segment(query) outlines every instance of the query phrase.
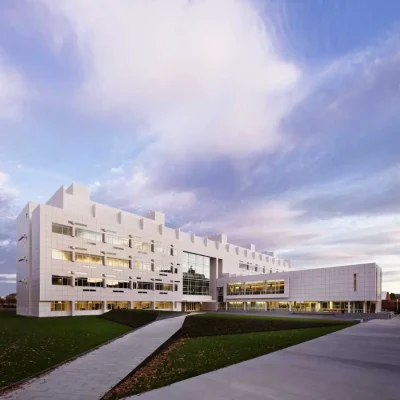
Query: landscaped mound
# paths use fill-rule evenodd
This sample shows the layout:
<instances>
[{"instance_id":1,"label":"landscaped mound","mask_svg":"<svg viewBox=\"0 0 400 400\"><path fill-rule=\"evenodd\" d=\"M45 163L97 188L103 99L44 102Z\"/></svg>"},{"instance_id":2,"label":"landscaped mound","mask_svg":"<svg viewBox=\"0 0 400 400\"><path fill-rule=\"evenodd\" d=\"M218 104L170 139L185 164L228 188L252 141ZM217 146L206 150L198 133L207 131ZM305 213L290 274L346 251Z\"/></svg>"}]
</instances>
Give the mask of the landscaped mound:
<instances>
[{"instance_id":1,"label":"landscaped mound","mask_svg":"<svg viewBox=\"0 0 400 400\"><path fill-rule=\"evenodd\" d=\"M120 324L129 326L135 329L152 322L156 320L159 312L154 310L128 310L123 309L121 310L112 310L99 316L101 318L109 321L116 322Z\"/></svg>"},{"instance_id":2,"label":"landscaped mound","mask_svg":"<svg viewBox=\"0 0 400 400\"><path fill-rule=\"evenodd\" d=\"M197 337L246 333L262 332L323 327L340 326L348 326L353 324L353 322L334 320L299 318L266 317L234 314L200 314L190 316L186 318L182 329L183 336L190 337Z\"/></svg>"}]
</instances>

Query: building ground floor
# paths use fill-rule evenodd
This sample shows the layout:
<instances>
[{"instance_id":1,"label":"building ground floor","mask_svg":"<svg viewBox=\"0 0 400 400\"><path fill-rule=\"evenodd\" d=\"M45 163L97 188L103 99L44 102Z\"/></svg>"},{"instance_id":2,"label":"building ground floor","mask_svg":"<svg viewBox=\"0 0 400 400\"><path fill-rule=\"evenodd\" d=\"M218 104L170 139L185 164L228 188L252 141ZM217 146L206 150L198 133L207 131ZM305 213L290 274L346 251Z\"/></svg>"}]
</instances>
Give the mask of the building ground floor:
<instances>
[{"instance_id":1,"label":"building ground floor","mask_svg":"<svg viewBox=\"0 0 400 400\"><path fill-rule=\"evenodd\" d=\"M39 316L97 315L111 310L118 309L155 310L192 312L222 310L233 311L261 311L316 312L335 312L358 313L373 313L381 311L381 303L370 301L284 301L275 300L273 301L268 300L264 301L231 301L215 303L182 301L181 302L171 301L94 301L60 301L40 302L40 309Z\"/></svg>"},{"instance_id":2,"label":"building ground floor","mask_svg":"<svg viewBox=\"0 0 400 400\"><path fill-rule=\"evenodd\" d=\"M310 312L342 312L342 311L350 313L372 313L380 311L380 302L366 301L230 301L228 302L222 302L218 303L218 310L225 310L256 311L289 311L293 312L297 311Z\"/></svg>"},{"instance_id":3,"label":"building ground floor","mask_svg":"<svg viewBox=\"0 0 400 400\"><path fill-rule=\"evenodd\" d=\"M170 301L103 301L99 300L85 301L61 300L59 301L43 301L39 302L38 310L28 313L28 310L19 309L18 312L21 315L32 315L41 317L58 316L98 315L112 310L119 309L152 310L186 312L191 312L211 310L216 310L216 302L210 302Z\"/></svg>"}]
</instances>

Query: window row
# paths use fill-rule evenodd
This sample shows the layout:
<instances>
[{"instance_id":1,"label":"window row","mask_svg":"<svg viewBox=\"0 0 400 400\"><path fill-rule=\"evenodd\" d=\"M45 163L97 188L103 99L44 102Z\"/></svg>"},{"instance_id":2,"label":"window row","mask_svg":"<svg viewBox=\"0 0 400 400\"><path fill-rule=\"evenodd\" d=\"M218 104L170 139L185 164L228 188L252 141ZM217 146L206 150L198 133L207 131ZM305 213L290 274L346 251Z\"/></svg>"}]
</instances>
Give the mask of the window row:
<instances>
[{"instance_id":1,"label":"window row","mask_svg":"<svg viewBox=\"0 0 400 400\"><path fill-rule=\"evenodd\" d=\"M132 263L132 268L137 270L153 272L178 273L178 268L171 265L165 265L157 262L135 261L111 257L108 257L98 255L79 253L75 253L75 261L78 262L92 264L103 265L103 257L105 258L105 265L115 267L125 268L129 268L131 261ZM72 251L67 251L52 249L52 258L55 259L67 261L72 261Z\"/></svg>"},{"instance_id":2,"label":"window row","mask_svg":"<svg viewBox=\"0 0 400 400\"><path fill-rule=\"evenodd\" d=\"M249 295L272 294L284 294L284 280L277 280L273 281L265 281L253 282L237 283L227 284L227 296L238 295Z\"/></svg>"},{"instance_id":3,"label":"window row","mask_svg":"<svg viewBox=\"0 0 400 400\"><path fill-rule=\"evenodd\" d=\"M170 291L178 291L178 285L176 284L152 282L145 282L140 281L136 282L132 282L132 289L147 290ZM91 278L79 277L75 279L75 286L82 287L103 287L103 279L99 278ZM64 276L52 275L52 285L71 286L73 282L74 277ZM105 284L107 288L115 288L130 289L130 281L112 280L106 280Z\"/></svg>"},{"instance_id":4,"label":"window row","mask_svg":"<svg viewBox=\"0 0 400 400\"><path fill-rule=\"evenodd\" d=\"M155 242L153 241L149 242L145 241L139 237L133 237L131 241L129 238L112 235L105 233L101 233L80 228L75 228L75 236L91 241L108 243L116 246L131 247L141 251L154 252L167 255L176 256L177 254L177 249L173 245L167 246L160 242ZM52 232L69 236L72 236L72 227L55 223L52 223Z\"/></svg>"},{"instance_id":5,"label":"window row","mask_svg":"<svg viewBox=\"0 0 400 400\"><path fill-rule=\"evenodd\" d=\"M97 310L101 311L105 305L107 310L120 309L130 309L130 301L109 301L104 303L100 301L77 301L72 303L75 311L93 311ZM71 311L71 301L51 301L51 312L66 311ZM173 310L173 302L154 302L154 309L165 310ZM148 310L153 308L153 302L133 302L133 309L139 309Z\"/></svg>"}]
</instances>

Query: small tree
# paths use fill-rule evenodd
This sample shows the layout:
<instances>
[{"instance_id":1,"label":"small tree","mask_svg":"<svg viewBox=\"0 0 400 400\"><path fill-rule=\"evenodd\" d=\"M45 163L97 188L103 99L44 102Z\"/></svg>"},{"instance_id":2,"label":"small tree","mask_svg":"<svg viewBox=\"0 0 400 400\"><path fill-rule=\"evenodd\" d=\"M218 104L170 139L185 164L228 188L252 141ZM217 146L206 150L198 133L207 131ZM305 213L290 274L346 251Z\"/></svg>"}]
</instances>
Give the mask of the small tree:
<instances>
[{"instance_id":1,"label":"small tree","mask_svg":"<svg viewBox=\"0 0 400 400\"><path fill-rule=\"evenodd\" d=\"M393 293L390 293L390 300L396 300L396 296L395 293L391 292Z\"/></svg>"},{"instance_id":2,"label":"small tree","mask_svg":"<svg viewBox=\"0 0 400 400\"><path fill-rule=\"evenodd\" d=\"M16 305L17 300L16 299L16 295L17 294L13 293L6 296L6 304L11 305Z\"/></svg>"}]
</instances>

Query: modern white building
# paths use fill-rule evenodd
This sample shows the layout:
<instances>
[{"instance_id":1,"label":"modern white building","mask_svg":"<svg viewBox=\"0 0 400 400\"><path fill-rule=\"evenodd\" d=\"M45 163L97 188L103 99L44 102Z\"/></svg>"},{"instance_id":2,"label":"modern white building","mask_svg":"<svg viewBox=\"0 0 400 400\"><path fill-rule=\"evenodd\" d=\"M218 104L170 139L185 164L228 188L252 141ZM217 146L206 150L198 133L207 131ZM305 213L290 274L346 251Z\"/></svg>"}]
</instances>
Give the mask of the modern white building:
<instances>
[{"instance_id":1,"label":"modern white building","mask_svg":"<svg viewBox=\"0 0 400 400\"><path fill-rule=\"evenodd\" d=\"M145 217L116 209L91 201L88 188L73 184L68 188L63 186L44 204L28 203L17 218L17 314L40 317L49 316L94 315L116 308L155 309L181 311L228 309L256 310L295 309L322 311L340 309L369 312L381 311L381 269L375 264L370 264L296 271L291 271L290 262L277 257L271 252L256 252L253 244L243 247L230 244L224 234L202 237L165 226L165 215L159 212L152 212Z\"/></svg>"}]
</instances>

